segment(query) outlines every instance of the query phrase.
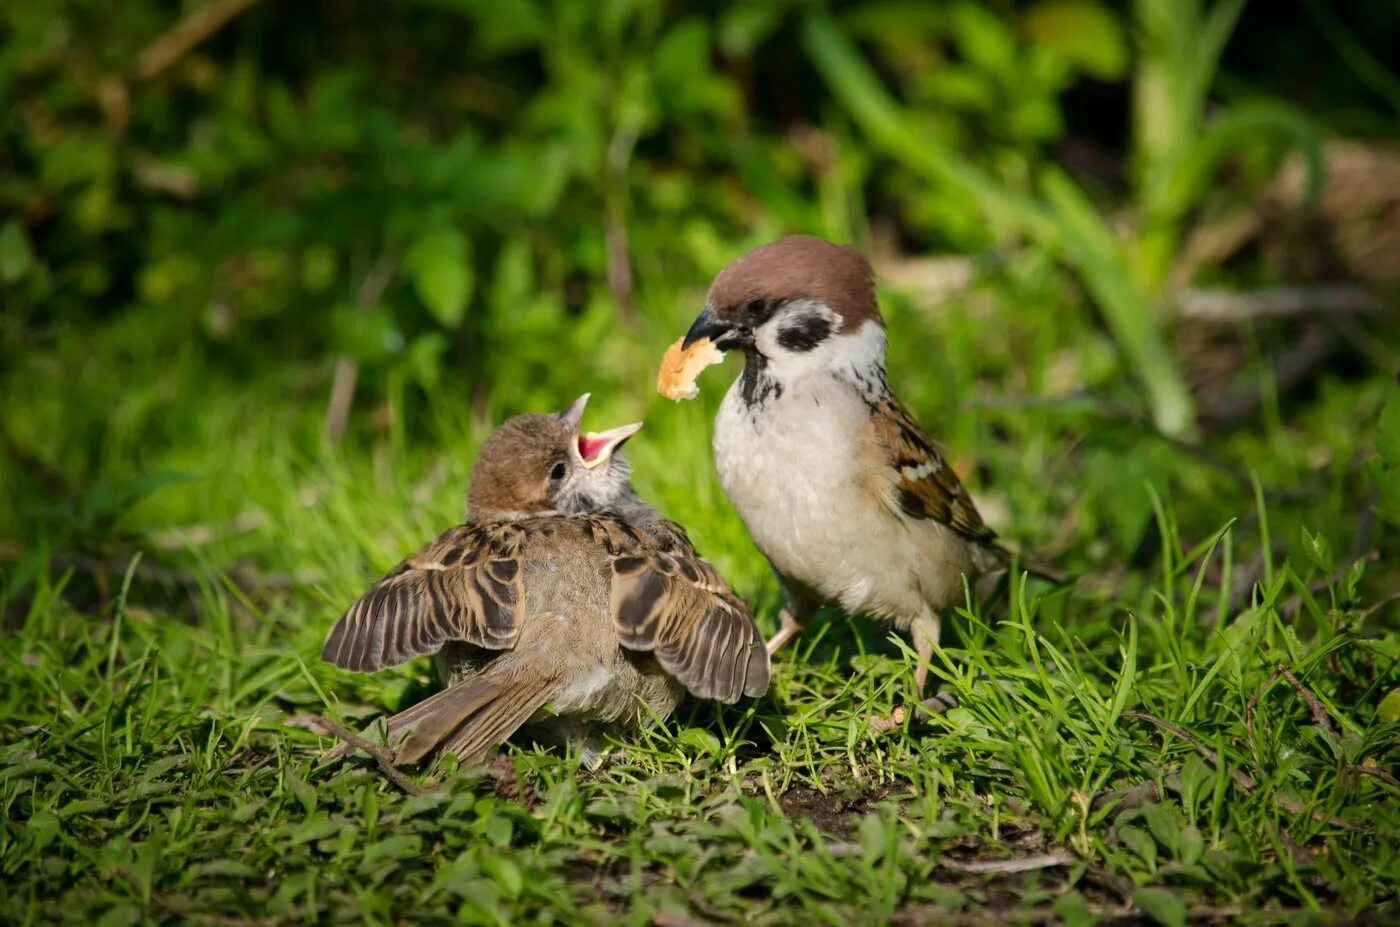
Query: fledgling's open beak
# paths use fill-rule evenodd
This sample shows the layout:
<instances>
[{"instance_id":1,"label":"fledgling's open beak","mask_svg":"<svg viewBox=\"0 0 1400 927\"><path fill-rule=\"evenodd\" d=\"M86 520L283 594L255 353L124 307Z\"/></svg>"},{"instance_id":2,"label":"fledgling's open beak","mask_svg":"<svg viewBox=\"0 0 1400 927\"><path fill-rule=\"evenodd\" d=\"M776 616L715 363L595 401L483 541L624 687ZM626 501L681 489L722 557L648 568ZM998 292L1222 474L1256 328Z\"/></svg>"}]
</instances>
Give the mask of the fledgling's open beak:
<instances>
[{"instance_id":1,"label":"fledgling's open beak","mask_svg":"<svg viewBox=\"0 0 1400 927\"><path fill-rule=\"evenodd\" d=\"M721 350L727 350L725 341L726 337L736 334L734 327L730 322L720 319L708 304L695 320L683 339L682 348L687 350L693 343L707 337Z\"/></svg>"},{"instance_id":2,"label":"fledgling's open beak","mask_svg":"<svg viewBox=\"0 0 1400 927\"><path fill-rule=\"evenodd\" d=\"M601 432L590 432L580 434L577 441L577 449L582 465L591 470L608 461L618 449L642 427L643 422L636 422Z\"/></svg>"}]
</instances>

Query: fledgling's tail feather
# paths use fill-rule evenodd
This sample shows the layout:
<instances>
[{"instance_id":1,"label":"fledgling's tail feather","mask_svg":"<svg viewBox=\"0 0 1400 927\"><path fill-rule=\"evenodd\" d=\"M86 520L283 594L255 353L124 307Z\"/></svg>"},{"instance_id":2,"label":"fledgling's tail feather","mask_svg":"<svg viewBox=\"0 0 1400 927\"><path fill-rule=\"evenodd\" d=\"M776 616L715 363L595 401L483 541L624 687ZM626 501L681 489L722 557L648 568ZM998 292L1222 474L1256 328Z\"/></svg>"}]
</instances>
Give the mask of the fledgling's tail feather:
<instances>
[{"instance_id":1,"label":"fledgling's tail feather","mask_svg":"<svg viewBox=\"0 0 1400 927\"><path fill-rule=\"evenodd\" d=\"M552 687L549 679L526 679L516 675L504 679L500 673L486 672L457 682L386 720L386 739L397 766L416 763L452 736L446 748L459 755L463 762L477 762L516 731L547 699ZM343 744L326 754L326 759L339 759L355 749L351 744ZM472 752L467 756L455 746L459 743L469 746Z\"/></svg>"},{"instance_id":2,"label":"fledgling's tail feather","mask_svg":"<svg viewBox=\"0 0 1400 927\"><path fill-rule=\"evenodd\" d=\"M506 689L494 700L458 727L443 744L443 750L456 754L462 764L478 763L484 760L491 750L515 733L547 700L552 687L549 681L541 680L537 685L526 685L517 683Z\"/></svg>"}]
</instances>

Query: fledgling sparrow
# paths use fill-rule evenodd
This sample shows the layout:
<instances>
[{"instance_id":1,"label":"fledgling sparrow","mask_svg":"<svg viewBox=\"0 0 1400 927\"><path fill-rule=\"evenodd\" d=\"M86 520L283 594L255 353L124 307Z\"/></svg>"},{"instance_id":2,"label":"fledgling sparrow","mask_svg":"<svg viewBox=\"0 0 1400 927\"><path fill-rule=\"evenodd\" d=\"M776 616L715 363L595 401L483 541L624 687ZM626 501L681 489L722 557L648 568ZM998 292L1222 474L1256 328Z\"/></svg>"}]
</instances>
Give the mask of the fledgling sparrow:
<instances>
[{"instance_id":1,"label":"fledgling sparrow","mask_svg":"<svg viewBox=\"0 0 1400 927\"><path fill-rule=\"evenodd\" d=\"M949 466L888 386L885 363L886 328L877 304L871 268L861 252L814 237L795 236L753 249L727 266L712 283L705 307L681 343L685 349L707 337L720 350L742 350L746 364L723 400L715 422L712 450L721 483L758 547L772 565L786 593L779 632L767 643L770 654L796 634L825 602L850 613L888 620L912 634L919 660L914 681L923 692L929 659L940 632L940 614L963 600L965 576L972 581L1010 560Z\"/></svg>"},{"instance_id":2,"label":"fledgling sparrow","mask_svg":"<svg viewBox=\"0 0 1400 927\"><path fill-rule=\"evenodd\" d=\"M750 612L715 568L699 556L680 527L658 515L629 485L630 468L617 449L640 428L640 422L593 435L577 431L587 394L562 413L521 415L505 422L484 443L470 475L466 520L410 556L359 599L329 632L322 658L345 669L369 672L434 653L447 688L387 720L387 734L397 763L412 763L441 746L466 763L479 761L524 725L545 742L580 744L588 766L597 765L601 733L669 715L683 692L728 703L767 691L770 661Z\"/></svg>"}]
</instances>

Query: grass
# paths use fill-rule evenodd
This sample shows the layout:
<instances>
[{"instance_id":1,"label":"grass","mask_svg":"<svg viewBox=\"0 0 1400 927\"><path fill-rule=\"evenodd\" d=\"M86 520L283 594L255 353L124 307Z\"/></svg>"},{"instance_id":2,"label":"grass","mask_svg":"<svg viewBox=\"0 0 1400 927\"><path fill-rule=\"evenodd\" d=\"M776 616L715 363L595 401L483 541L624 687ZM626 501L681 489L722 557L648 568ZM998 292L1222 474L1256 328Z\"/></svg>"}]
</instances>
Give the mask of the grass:
<instances>
[{"instance_id":1,"label":"grass","mask_svg":"<svg viewBox=\"0 0 1400 927\"><path fill-rule=\"evenodd\" d=\"M640 489L690 532L773 628L778 590L712 476L707 435L725 374L707 373L700 401L673 407L649 391L655 364L699 299L641 279L639 328L618 333L592 308L554 368L520 370L475 401L454 391L450 372L428 393L383 384L384 406L361 403L349 441L329 447L319 435L330 363L262 359L254 377L215 342L143 346L138 327L57 333L2 375L6 395L34 395L8 418L8 439L30 456L1 471L6 633L0 640L0 918L9 923L690 923L1385 922L1394 917L1400 872L1400 731L1393 565L1360 556L1395 539L1385 524L1357 533L1370 489L1362 468L1385 383L1380 377L1323 380L1308 397L1275 400L1260 426L1209 440L1207 460L1077 391L1131 401L1133 377L1062 277L1032 256L1009 260L953 306L926 308L891 292L892 379L925 423L949 443L991 522L1022 549L1053 553L1081 578L1073 590L1017 581L994 605L974 601L950 619L932 671L961 701L954 711L872 739L865 722L911 697L913 654L880 628L829 613L778 660L770 696L732 709L689 703L663 725L621 744L599 772L523 743L488 770L454 770L451 760L417 771L407 793L366 762L322 768L318 715L355 724L418 699L433 685L427 662L368 678L319 664L319 643L342 608L407 550L459 517L473 450L493 422L523 408L557 408L591 388L590 425L648 418L631 451Z\"/></svg>"}]
</instances>

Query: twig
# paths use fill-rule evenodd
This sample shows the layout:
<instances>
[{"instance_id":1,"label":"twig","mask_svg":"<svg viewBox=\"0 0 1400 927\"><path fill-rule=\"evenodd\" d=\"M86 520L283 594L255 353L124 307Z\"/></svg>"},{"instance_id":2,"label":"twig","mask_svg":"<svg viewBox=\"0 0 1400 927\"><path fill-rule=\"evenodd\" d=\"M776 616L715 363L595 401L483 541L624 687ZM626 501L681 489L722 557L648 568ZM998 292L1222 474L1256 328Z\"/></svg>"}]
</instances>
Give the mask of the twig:
<instances>
[{"instance_id":1,"label":"twig","mask_svg":"<svg viewBox=\"0 0 1400 927\"><path fill-rule=\"evenodd\" d=\"M1251 478L1205 447L1168 434L1160 430L1141 411L1090 390L1082 390L1061 396L1005 398L980 401L973 406L978 409L1052 408L1085 405L1104 420L1129 426L1166 443L1174 449L1214 469L1243 488L1252 491L1253 485ZM1293 493L1277 493L1279 498L1292 498Z\"/></svg>"},{"instance_id":2,"label":"twig","mask_svg":"<svg viewBox=\"0 0 1400 927\"><path fill-rule=\"evenodd\" d=\"M272 519L263 509L250 509L236 516L232 521L221 524L207 523L196 523L162 529L148 534L147 539L154 547L169 550L182 550L192 547L203 546L220 539L250 533L268 525Z\"/></svg>"},{"instance_id":3,"label":"twig","mask_svg":"<svg viewBox=\"0 0 1400 927\"><path fill-rule=\"evenodd\" d=\"M1161 790L1155 780L1148 780L1135 786L1120 788L1097 793L1090 802L1090 810L1099 810L1112 804L1117 810L1124 811L1162 800Z\"/></svg>"},{"instance_id":4,"label":"twig","mask_svg":"<svg viewBox=\"0 0 1400 927\"><path fill-rule=\"evenodd\" d=\"M1261 687L1246 703L1244 721L1246 728L1253 738L1252 715L1256 704L1272 683L1280 677L1285 678L1308 706L1315 726L1331 738L1337 735L1329 714L1319 699L1284 666L1279 665ZM1376 765L1373 759L1367 758L1353 766L1356 772L1376 778L1395 788L1400 790L1400 779ZM1399 594L1391 599L1400 598Z\"/></svg>"},{"instance_id":5,"label":"twig","mask_svg":"<svg viewBox=\"0 0 1400 927\"><path fill-rule=\"evenodd\" d=\"M1247 702L1244 711L1244 724L1252 739L1254 735L1253 724L1253 712L1260 698L1280 676L1284 677L1305 702L1310 710L1315 726L1329 737L1336 737L1336 732L1325 708L1313 693L1302 684L1291 671L1279 664L1276 669Z\"/></svg>"},{"instance_id":6,"label":"twig","mask_svg":"<svg viewBox=\"0 0 1400 927\"><path fill-rule=\"evenodd\" d=\"M384 775L405 793L412 795L422 794L423 790L416 785L394 765L392 754L385 748L366 739L328 718L321 717L320 722L325 729L351 747L363 751L373 758ZM337 755L339 749L330 752Z\"/></svg>"},{"instance_id":7,"label":"twig","mask_svg":"<svg viewBox=\"0 0 1400 927\"><path fill-rule=\"evenodd\" d=\"M1059 850L1052 852L1004 859L978 860L968 862L942 857L938 861L939 865L953 871L972 874L991 873L1001 874L1026 872L1066 865L1071 865L1080 861L1080 857L1068 850Z\"/></svg>"},{"instance_id":8,"label":"twig","mask_svg":"<svg viewBox=\"0 0 1400 927\"><path fill-rule=\"evenodd\" d=\"M1178 296L1178 306L1182 316L1191 320L1218 322L1241 322L1254 319L1331 312L1373 312L1382 309L1380 301L1364 288L1351 284L1340 283L1314 286L1285 286L1240 292L1220 289L1187 288Z\"/></svg>"},{"instance_id":9,"label":"twig","mask_svg":"<svg viewBox=\"0 0 1400 927\"><path fill-rule=\"evenodd\" d=\"M1219 755L1179 726L1144 712L1128 711L1123 716L1147 722L1193 746L1199 754L1219 770L1224 767ZM1314 820L1353 831L1365 831L1367 828L1345 819L1333 816L1328 816L1317 810L1310 810L1301 804L1277 793L1270 793L1269 798L1275 805L1295 815L1309 814ZM1232 768L1229 773L1237 786L1246 793L1253 793L1257 787L1256 781L1241 769Z\"/></svg>"},{"instance_id":10,"label":"twig","mask_svg":"<svg viewBox=\"0 0 1400 927\"><path fill-rule=\"evenodd\" d=\"M212 0L214 1L192 12L150 43L138 53L132 72L138 80L150 80L255 4L259 0Z\"/></svg>"},{"instance_id":11,"label":"twig","mask_svg":"<svg viewBox=\"0 0 1400 927\"><path fill-rule=\"evenodd\" d=\"M337 358L323 431L330 443L338 443L343 436L353 401L359 370L359 362L346 354ZM380 255L362 281L357 292L356 302L357 310L362 313L374 307L380 302L395 271L395 261L386 253Z\"/></svg>"},{"instance_id":12,"label":"twig","mask_svg":"<svg viewBox=\"0 0 1400 927\"><path fill-rule=\"evenodd\" d=\"M604 226L607 261L606 268L607 282L620 319L629 325L636 320L632 299L633 287L627 222L628 214L626 174L641 129L635 117L623 118L616 127L605 152L605 183Z\"/></svg>"},{"instance_id":13,"label":"twig","mask_svg":"<svg viewBox=\"0 0 1400 927\"><path fill-rule=\"evenodd\" d=\"M1376 765L1374 759L1366 758L1356 768L1359 773L1376 778L1400 791L1400 779Z\"/></svg>"},{"instance_id":14,"label":"twig","mask_svg":"<svg viewBox=\"0 0 1400 927\"><path fill-rule=\"evenodd\" d=\"M897 927L997 927L1008 923L1029 924L1053 924L1062 922L1062 915L1051 904L1032 907L1018 906L1012 908L993 906L968 910L951 910L945 906L929 905L907 908L895 913L889 922ZM1101 924L1142 924L1150 921L1136 905L1125 903L1120 905L1089 905L1089 913ZM1187 908L1186 922L1194 924L1232 922L1240 918L1244 910L1240 905L1193 905ZM1281 920L1284 914L1301 914L1301 911L1280 912Z\"/></svg>"},{"instance_id":15,"label":"twig","mask_svg":"<svg viewBox=\"0 0 1400 927\"><path fill-rule=\"evenodd\" d=\"M1400 592L1396 592L1382 598L1378 601L1364 609L1361 613L1363 617L1368 618L1373 614L1388 606L1400 600Z\"/></svg>"},{"instance_id":16,"label":"twig","mask_svg":"<svg viewBox=\"0 0 1400 927\"><path fill-rule=\"evenodd\" d=\"M1277 356L1273 364L1272 389L1277 394L1286 393L1306 379L1316 368L1330 359L1342 345L1341 339L1329 328L1314 327L1307 330L1297 344ZM1199 411L1198 420L1203 427L1212 430L1228 430L1252 419L1264 403L1265 390L1262 383L1256 382L1226 392L1217 400Z\"/></svg>"}]
</instances>

